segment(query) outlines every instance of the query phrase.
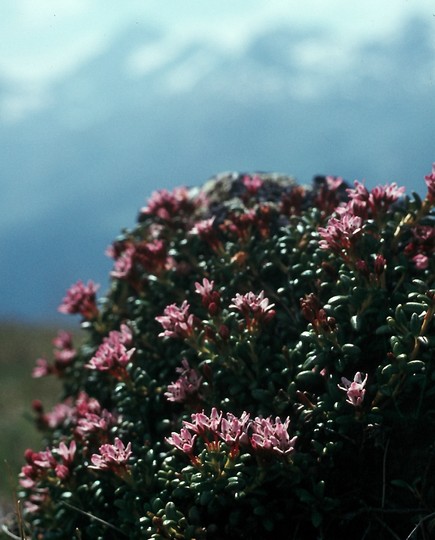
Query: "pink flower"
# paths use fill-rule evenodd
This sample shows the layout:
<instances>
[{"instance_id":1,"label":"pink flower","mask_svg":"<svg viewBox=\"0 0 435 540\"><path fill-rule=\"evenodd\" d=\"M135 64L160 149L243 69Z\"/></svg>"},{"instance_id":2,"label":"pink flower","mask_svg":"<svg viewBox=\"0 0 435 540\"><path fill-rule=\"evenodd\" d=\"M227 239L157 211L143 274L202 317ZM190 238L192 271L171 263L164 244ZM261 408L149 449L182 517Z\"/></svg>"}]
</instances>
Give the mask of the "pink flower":
<instances>
[{"instance_id":1,"label":"pink flower","mask_svg":"<svg viewBox=\"0 0 435 540\"><path fill-rule=\"evenodd\" d=\"M424 270L428 268L429 264L429 260L428 256L420 253L417 253L412 259L413 263L414 261L415 267L419 270Z\"/></svg>"},{"instance_id":2,"label":"pink flower","mask_svg":"<svg viewBox=\"0 0 435 540\"><path fill-rule=\"evenodd\" d=\"M198 393L202 381L202 377L199 376L195 369L191 368L190 367L187 359L182 359L182 368L177 368L176 370L180 375L179 379L175 382L169 385L168 386L167 391L164 395L169 401L181 403L187 401L192 396Z\"/></svg>"},{"instance_id":3,"label":"pink flower","mask_svg":"<svg viewBox=\"0 0 435 540\"><path fill-rule=\"evenodd\" d=\"M181 215L181 214L188 215L192 214L200 202L191 197L188 190L184 187L177 187L171 192L164 189L162 190L153 192L148 202L147 206L143 207L140 212L142 216L152 215L156 216L165 221L170 222Z\"/></svg>"},{"instance_id":4,"label":"pink flower","mask_svg":"<svg viewBox=\"0 0 435 540\"><path fill-rule=\"evenodd\" d=\"M337 385L340 389L346 392L347 396L347 402L356 407L360 407L363 401L365 393L365 387L368 377L366 373L364 380L362 372L357 372L354 377L354 381L350 381L344 377L341 379L343 386Z\"/></svg>"},{"instance_id":5,"label":"pink flower","mask_svg":"<svg viewBox=\"0 0 435 540\"><path fill-rule=\"evenodd\" d=\"M428 189L427 196L428 201L432 204L435 202L435 163L433 163L432 167L432 171L430 175L425 176L425 182L427 186Z\"/></svg>"},{"instance_id":6,"label":"pink flower","mask_svg":"<svg viewBox=\"0 0 435 540\"><path fill-rule=\"evenodd\" d=\"M118 438L116 436L114 444L104 444L99 447L99 454L93 454L91 458L92 464L88 467L91 468L101 470L111 470L114 472L119 473L121 469L125 468L132 453L131 450L131 443L129 442L126 447L123 442Z\"/></svg>"},{"instance_id":7,"label":"pink flower","mask_svg":"<svg viewBox=\"0 0 435 540\"><path fill-rule=\"evenodd\" d=\"M190 231L190 234L195 235L202 236L206 237L215 232L214 225L215 217L214 217L196 222Z\"/></svg>"},{"instance_id":8,"label":"pink flower","mask_svg":"<svg viewBox=\"0 0 435 540\"><path fill-rule=\"evenodd\" d=\"M394 183L383 185L385 186L377 186L371 190L369 201L373 211L375 213L380 209L388 209L389 206L396 201L403 195L405 191L405 187L399 187L394 181Z\"/></svg>"},{"instance_id":9,"label":"pink flower","mask_svg":"<svg viewBox=\"0 0 435 540\"><path fill-rule=\"evenodd\" d=\"M220 303L221 299L220 295L218 291L214 290L214 281L210 281L206 278L204 278L202 284L198 282L195 283L195 288L197 293L201 295L202 303L203 305L208 311L212 316L216 315L220 308Z\"/></svg>"},{"instance_id":10,"label":"pink flower","mask_svg":"<svg viewBox=\"0 0 435 540\"><path fill-rule=\"evenodd\" d=\"M47 376L53 373L53 368L48 362L45 358L39 358L36 360L36 364L32 371L32 377L35 378L39 378Z\"/></svg>"},{"instance_id":11,"label":"pink flower","mask_svg":"<svg viewBox=\"0 0 435 540\"><path fill-rule=\"evenodd\" d=\"M55 360L54 365L49 364L45 358L40 358L36 360L36 365L32 372L32 376L35 378L43 377L52 374L59 376L61 376L66 366L70 364L76 356L77 352L72 345L72 337L70 333L60 330L56 338L53 339L53 345L55 346L54 353L54 358Z\"/></svg>"},{"instance_id":12,"label":"pink flower","mask_svg":"<svg viewBox=\"0 0 435 540\"><path fill-rule=\"evenodd\" d=\"M54 351L54 355L56 367L60 368L70 364L76 356L77 352L73 346L72 337L71 333L61 330L60 329L57 336L53 339Z\"/></svg>"},{"instance_id":13,"label":"pink flower","mask_svg":"<svg viewBox=\"0 0 435 540\"><path fill-rule=\"evenodd\" d=\"M398 187L397 183L388 184L381 186L377 186L369 192L364 185L355 180L354 185L354 189L347 189L350 201L345 208L353 214L363 218L372 217L376 219L380 214L384 214L395 201L399 199L405 191L405 187Z\"/></svg>"},{"instance_id":14,"label":"pink flower","mask_svg":"<svg viewBox=\"0 0 435 540\"><path fill-rule=\"evenodd\" d=\"M76 441L72 440L69 447L63 442L62 441L57 449L53 449L53 451L62 457L64 464L69 465L72 463L76 452Z\"/></svg>"},{"instance_id":15,"label":"pink flower","mask_svg":"<svg viewBox=\"0 0 435 540\"><path fill-rule=\"evenodd\" d=\"M90 412L77 419L76 426L74 432L77 436L83 439L87 439L91 433L100 432L107 432L115 422L115 418L110 412L104 409L99 414L91 413Z\"/></svg>"},{"instance_id":16,"label":"pink flower","mask_svg":"<svg viewBox=\"0 0 435 540\"><path fill-rule=\"evenodd\" d=\"M250 176L247 175L243 177L243 183L247 190L250 195L256 195L259 190L262 186L263 185L263 181L261 179L258 175Z\"/></svg>"},{"instance_id":17,"label":"pink flower","mask_svg":"<svg viewBox=\"0 0 435 540\"><path fill-rule=\"evenodd\" d=\"M97 399L89 396L85 391L81 391L77 397L75 404L75 409L78 417L86 416L87 414L92 413L98 414L102 411L102 407Z\"/></svg>"},{"instance_id":18,"label":"pink flower","mask_svg":"<svg viewBox=\"0 0 435 540\"><path fill-rule=\"evenodd\" d=\"M28 448L25 453L25 459L28 464L22 467L20 477L20 484L26 488L34 488L41 479L53 477L53 473L61 481L66 479L70 474L70 467L74 459L76 451L76 442L72 440L69 447L62 441L58 448L49 449L39 452L34 452ZM55 458L56 455L60 457L61 461Z\"/></svg>"},{"instance_id":19,"label":"pink flower","mask_svg":"<svg viewBox=\"0 0 435 540\"><path fill-rule=\"evenodd\" d=\"M355 240L361 231L362 225L362 221L361 217L353 215L348 212L342 214L337 218L333 217L329 219L328 223L326 228L319 227L318 232L322 239L319 243L319 246L323 249L328 249L337 254L342 254L347 252L354 246Z\"/></svg>"},{"instance_id":20,"label":"pink flower","mask_svg":"<svg viewBox=\"0 0 435 540\"><path fill-rule=\"evenodd\" d=\"M317 319L319 310L323 308L318 298L314 293L311 293L302 298L301 297L300 302L302 315L310 322L313 323Z\"/></svg>"},{"instance_id":21,"label":"pink flower","mask_svg":"<svg viewBox=\"0 0 435 540\"><path fill-rule=\"evenodd\" d=\"M157 275L170 266L171 259L168 258L166 245L161 239L154 239L151 241L142 241L134 244L130 241L121 242L110 247L108 252L115 260L114 268L111 272L111 276L116 278L129 280L133 285L137 286L141 271L144 270L149 273Z\"/></svg>"},{"instance_id":22,"label":"pink flower","mask_svg":"<svg viewBox=\"0 0 435 540\"><path fill-rule=\"evenodd\" d=\"M62 463L58 462L54 469L56 475L59 479L64 480L69 477L70 473L70 466L72 465L76 451L76 441L72 440L69 447L63 442L60 443L59 447L52 450L55 454L59 455L62 459Z\"/></svg>"},{"instance_id":23,"label":"pink flower","mask_svg":"<svg viewBox=\"0 0 435 540\"><path fill-rule=\"evenodd\" d=\"M163 241L159 239L155 239L150 242L142 242L137 245L135 250L134 257L135 262L148 272L154 274L158 274L167 267L169 263L168 259L166 246Z\"/></svg>"},{"instance_id":24,"label":"pink flower","mask_svg":"<svg viewBox=\"0 0 435 540\"><path fill-rule=\"evenodd\" d=\"M163 327L164 331L159 334L159 337L169 337L183 339L187 339L192 336L194 329L194 316L189 313L190 306L185 300L179 308L176 304L168 305L164 310L163 315L155 318Z\"/></svg>"},{"instance_id":25,"label":"pink flower","mask_svg":"<svg viewBox=\"0 0 435 540\"><path fill-rule=\"evenodd\" d=\"M199 413L195 413L191 415L191 422L183 421L184 426L189 429L195 433L199 434L203 434L209 431L217 435L222 417L222 412L219 412L214 406L211 411L210 416L207 416L203 411Z\"/></svg>"},{"instance_id":26,"label":"pink flower","mask_svg":"<svg viewBox=\"0 0 435 540\"><path fill-rule=\"evenodd\" d=\"M382 254L377 254L374 260L374 269L375 275L381 275L385 270L387 262L385 258Z\"/></svg>"},{"instance_id":27,"label":"pink flower","mask_svg":"<svg viewBox=\"0 0 435 540\"><path fill-rule=\"evenodd\" d=\"M110 428L115 424L117 419L115 415L103 408L97 400L88 396L85 392L81 392L78 397L76 402L73 421L75 425L74 432L76 436L87 441L91 433L105 437Z\"/></svg>"},{"instance_id":28,"label":"pink flower","mask_svg":"<svg viewBox=\"0 0 435 540\"><path fill-rule=\"evenodd\" d=\"M344 197L344 183L342 178L328 175L329 176L316 176L314 179L314 189L312 195L314 195L311 204L320 211L320 215L323 217L329 216L340 204ZM291 193L292 196L296 195L300 199L298 205L298 214L300 210L306 198L303 192L298 193L294 188Z\"/></svg>"},{"instance_id":29,"label":"pink flower","mask_svg":"<svg viewBox=\"0 0 435 540\"><path fill-rule=\"evenodd\" d=\"M200 294L203 300L208 300L213 293L214 291L214 280L210 281L206 278L204 278L202 284L198 282L195 283L195 288L197 293Z\"/></svg>"},{"instance_id":30,"label":"pink flower","mask_svg":"<svg viewBox=\"0 0 435 540\"><path fill-rule=\"evenodd\" d=\"M127 349L126 345L128 346L132 340L132 334L130 329L125 325L121 325L121 331L111 331L98 348L96 353L85 367L101 371L107 371L120 380L124 379L127 375L125 369L136 349L132 348Z\"/></svg>"},{"instance_id":31,"label":"pink flower","mask_svg":"<svg viewBox=\"0 0 435 540\"><path fill-rule=\"evenodd\" d=\"M413 239L405 246L404 251L406 255L412 259L417 269L421 270L425 270L429 265L431 258L435 252L435 228L431 226L420 225L412 228Z\"/></svg>"},{"instance_id":32,"label":"pink flower","mask_svg":"<svg viewBox=\"0 0 435 540\"><path fill-rule=\"evenodd\" d=\"M33 487L31 493L27 497L23 504L24 510L25 514L38 512L44 504L50 500L49 492L49 488L39 488Z\"/></svg>"},{"instance_id":33,"label":"pink flower","mask_svg":"<svg viewBox=\"0 0 435 540\"><path fill-rule=\"evenodd\" d=\"M229 445L238 444L240 442L247 444L249 441L247 430L249 426L249 422L250 414L244 411L239 419L238 417L229 412L221 420L220 429L218 433L221 438Z\"/></svg>"},{"instance_id":34,"label":"pink flower","mask_svg":"<svg viewBox=\"0 0 435 540\"><path fill-rule=\"evenodd\" d=\"M291 455L294 451L294 447L297 437L290 438L288 430L290 422L290 418L288 416L283 423L279 417L276 417L274 422L269 418L264 418L256 417L251 425L253 433L250 439L252 446L254 450L270 451L279 455Z\"/></svg>"},{"instance_id":35,"label":"pink flower","mask_svg":"<svg viewBox=\"0 0 435 540\"><path fill-rule=\"evenodd\" d=\"M218 236L217 229L214 225L215 217L210 218L196 222L188 234L197 235L200 239L208 243L209 245L215 252L220 253L224 250L222 242L219 240Z\"/></svg>"},{"instance_id":36,"label":"pink flower","mask_svg":"<svg viewBox=\"0 0 435 540\"><path fill-rule=\"evenodd\" d=\"M110 253L115 256L114 269L109 273L112 277L120 279L127 279L130 275L134 266L134 259L135 249L134 245L129 245L116 257L114 249Z\"/></svg>"},{"instance_id":37,"label":"pink flower","mask_svg":"<svg viewBox=\"0 0 435 540\"><path fill-rule=\"evenodd\" d=\"M69 422L74 418L75 410L71 403L71 400L69 400L66 402L55 404L51 411L44 413L42 408L35 411L39 414L38 421L39 424L50 429L54 429L59 426L65 424Z\"/></svg>"},{"instance_id":38,"label":"pink flower","mask_svg":"<svg viewBox=\"0 0 435 540\"><path fill-rule=\"evenodd\" d=\"M34 405L34 409L37 415L37 421L39 426L43 429L55 429L60 426L66 427L68 430L73 432L76 438L89 440L89 434L99 432L105 435L116 422L117 418L107 410L103 408L97 400L88 396L85 392L81 392L78 396L75 403L71 397L62 402L55 405L51 411L45 413L41 404L37 401Z\"/></svg>"},{"instance_id":39,"label":"pink flower","mask_svg":"<svg viewBox=\"0 0 435 540\"><path fill-rule=\"evenodd\" d=\"M231 212L230 218L226 220L220 225L220 229L225 232L229 232L239 238L242 242L246 242L250 240L252 236L252 229L254 225L259 224L259 218L254 210L252 209L241 213Z\"/></svg>"},{"instance_id":40,"label":"pink flower","mask_svg":"<svg viewBox=\"0 0 435 540\"><path fill-rule=\"evenodd\" d=\"M127 350L125 346L120 343L113 345L106 342L99 347L95 355L85 367L101 371L108 371L110 372L115 371L119 367L124 368L130 362L131 358L135 351L135 348Z\"/></svg>"},{"instance_id":41,"label":"pink flower","mask_svg":"<svg viewBox=\"0 0 435 540\"><path fill-rule=\"evenodd\" d=\"M197 435L193 435L188 429L182 428L179 434L175 432L172 432L171 436L164 439L167 441L167 442L176 448L191 456Z\"/></svg>"},{"instance_id":42,"label":"pink flower","mask_svg":"<svg viewBox=\"0 0 435 540\"><path fill-rule=\"evenodd\" d=\"M274 304L269 304L269 299L264 296L264 291L262 291L257 295L252 292L249 292L244 295L237 293L229 307L238 310L244 315L247 327L249 331L254 331L262 324L268 323L275 315L275 311L273 310Z\"/></svg>"},{"instance_id":43,"label":"pink flower","mask_svg":"<svg viewBox=\"0 0 435 540\"><path fill-rule=\"evenodd\" d=\"M87 320L95 318L98 314L98 309L96 305L96 293L99 287L100 286L90 281L85 285L79 280L76 284L72 285L68 290L66 295L63 300L58 309L59 312L67 314L80 314Z\"/></svg>"},{"instance_id":44,"label":"pink flower","mask_svg":"<svg viewBox=\"0 0 435 540\"><path fill-rule=\"evenodd\" d=\"M41 469L49 469L54 467L57 463L50 449L48 448L44 451L36 452L32 452L31 457L31 463Z\"/></svg>"}]
</instances>

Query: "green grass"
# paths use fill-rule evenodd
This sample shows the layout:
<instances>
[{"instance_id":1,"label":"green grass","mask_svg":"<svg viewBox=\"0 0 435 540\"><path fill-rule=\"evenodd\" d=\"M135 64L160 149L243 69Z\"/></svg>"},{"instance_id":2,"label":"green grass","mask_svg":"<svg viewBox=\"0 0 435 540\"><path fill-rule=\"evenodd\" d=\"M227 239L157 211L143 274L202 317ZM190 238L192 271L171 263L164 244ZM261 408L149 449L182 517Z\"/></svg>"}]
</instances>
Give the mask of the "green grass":
<instances>
[{"instance_id":1,"label":"green grass","mask_svg":"<svg viewBox=\"0 0 435 540\"><path fill-rule=\"evenodd\" d=\"M0 325L0 461L0 510L9 511L13 508L14 493L17 485L17 476L23 463L23 454L26 448L41 449L42 439L34 426L31 405L33 399L40 399L44 405L48 409L57 401L61 388L58 380L52 377L37 379L32 378L31 373L37 357L45 357L52 360L52 339L56 336L58 329L44 326L17 324L2 321Z\"/></svg>"}]
</instances>

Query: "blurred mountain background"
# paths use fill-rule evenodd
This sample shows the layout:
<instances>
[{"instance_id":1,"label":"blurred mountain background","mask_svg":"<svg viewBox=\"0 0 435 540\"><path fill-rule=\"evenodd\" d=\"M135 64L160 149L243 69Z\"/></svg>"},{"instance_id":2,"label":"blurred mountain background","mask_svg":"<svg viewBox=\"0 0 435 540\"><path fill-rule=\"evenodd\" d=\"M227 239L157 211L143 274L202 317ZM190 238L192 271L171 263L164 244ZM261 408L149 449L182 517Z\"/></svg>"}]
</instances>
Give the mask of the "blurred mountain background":
<instances>
[{"instance_id":1,"label":"blurred mountain background","mask_svg":"<svg viewBox=\"0 0 435 540\"><path fill-rule=\"evenodd\" d=\"M56 309L71 282L92 279L106 288L111 262L103 252L123 227L133 226L138 211L155 189L198 184L221 171L278 171L294 175L302 183L309 183L316 173L342 176L351 183L357 178L371 187L378 183L396 182L420 193L424 191L423 178L435 160L435 8L427 1L396 1L383 8L373 1L349 3L332 0L326 8L311 0L303 6L292 1L252 2L210 2L208 13L199 1L169 2L160 10L158 2L131 2L124 8L116 2L70 0L31 2L6 0L0 49L0 319L43 323L61 320Z\"/></svg>"}]
</instances>

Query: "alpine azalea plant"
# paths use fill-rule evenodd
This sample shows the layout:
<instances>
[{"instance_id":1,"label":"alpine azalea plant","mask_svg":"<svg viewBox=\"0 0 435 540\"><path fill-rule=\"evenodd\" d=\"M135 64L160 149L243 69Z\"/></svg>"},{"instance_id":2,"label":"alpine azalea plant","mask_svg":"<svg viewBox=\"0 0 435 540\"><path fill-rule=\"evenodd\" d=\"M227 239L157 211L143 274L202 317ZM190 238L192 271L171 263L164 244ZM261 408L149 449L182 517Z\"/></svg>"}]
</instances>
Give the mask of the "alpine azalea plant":
<instances>
[{"instance_id":1,"label":"alpine azalea plant","mask_svg":"<svg viewBox=\"0 0 435 540\"><path fill-rule=\"evenodd\" d=\"M61 331L54 341L53 359L37 359L34 377L55 376L62 381L60 402L48 411L40 400L33 405L36 424L46 437L43 450L26 450L18 487L22 510L9 534L31 539L302 539L426 539L435 537L435 168L425 179L426 197L406 193L394 183L369 189L357 180L351 188L339 177L316 177L312 187L300 187L291 178L272 174L229 174L216 177L200 188L156 191L139 213L137 227L123 232L106 252L114 261L106 294L97 298L98 284L79 281L68 290L58 310L79 317L86 337L76 344L69 333Z\"/></svg>"}]
</instances>

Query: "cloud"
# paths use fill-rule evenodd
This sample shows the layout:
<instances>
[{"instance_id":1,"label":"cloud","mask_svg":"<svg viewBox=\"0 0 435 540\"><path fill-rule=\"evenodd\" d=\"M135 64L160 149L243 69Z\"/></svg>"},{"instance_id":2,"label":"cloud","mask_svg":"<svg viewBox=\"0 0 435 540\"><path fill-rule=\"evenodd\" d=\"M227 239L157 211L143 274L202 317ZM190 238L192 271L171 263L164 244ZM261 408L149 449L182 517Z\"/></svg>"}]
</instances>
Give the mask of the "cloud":
<instances>
[{"instance_id":1,"label":"cloud","mask_svg":"<svg viewBox=\"0 0 435 540\"><path fill-rule=\"evenodd\" d=\"M69 69L68 64L85 60L84 50L90 51L101 42L109 42L118 31L131 24L158 26L177 43L204 40L236 52L248 46L254 35L278 24L287 24L297 29L304 28L330 29L339 41L346 42L347 46L374 37L387 37L407 18L413 14L431 17L433 11L432 0L419 0L412 2L380 3L376 0L355 1L350 3L339 0L307 0L303 3L286 0L270 0L266 3L259 0L226 0L203 2L196 0L184 0L181 6L178 0L169 0L163 3L159 0L131 0L120 8L119 4L99 0L4 0L8 8L0 21L0 31L5 38L0 45L1 68L15 77L20 70L20 61L27 60L27 68L32 68L29 77L36 77L36 71L41 70L40 78L50 78L50 70L44 66L53 65L54 72L60 69L59 57L63 55L66 61L65 70Z\"/></svg>"}]
</instances>

